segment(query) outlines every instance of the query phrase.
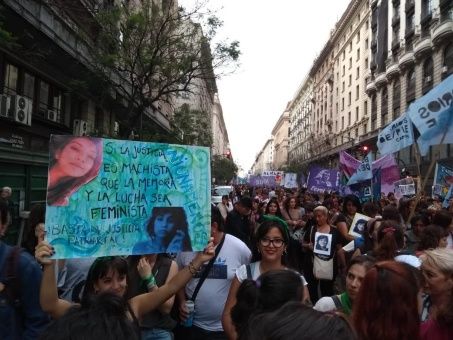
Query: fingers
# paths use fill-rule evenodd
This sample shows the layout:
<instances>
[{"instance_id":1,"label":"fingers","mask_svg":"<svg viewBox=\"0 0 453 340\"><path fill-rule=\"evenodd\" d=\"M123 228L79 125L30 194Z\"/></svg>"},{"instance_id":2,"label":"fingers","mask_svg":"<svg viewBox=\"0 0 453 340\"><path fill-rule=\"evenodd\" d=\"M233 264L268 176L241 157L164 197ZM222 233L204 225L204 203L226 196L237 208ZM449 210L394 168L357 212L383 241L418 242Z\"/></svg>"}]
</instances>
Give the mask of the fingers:
<instances>
[{"instance_id":1,"label":"fingers","mask_svg":"<svg viewBox=\"0 0 453 340\"><path fill-rule=\"evenodd\" d=\"M42 264L48 264L52 263L52 260L49 258L55 254L55 248L46 242L44 241L38 244L35 249L35 257L38 262Z\"/></svg>"}]
</instances>

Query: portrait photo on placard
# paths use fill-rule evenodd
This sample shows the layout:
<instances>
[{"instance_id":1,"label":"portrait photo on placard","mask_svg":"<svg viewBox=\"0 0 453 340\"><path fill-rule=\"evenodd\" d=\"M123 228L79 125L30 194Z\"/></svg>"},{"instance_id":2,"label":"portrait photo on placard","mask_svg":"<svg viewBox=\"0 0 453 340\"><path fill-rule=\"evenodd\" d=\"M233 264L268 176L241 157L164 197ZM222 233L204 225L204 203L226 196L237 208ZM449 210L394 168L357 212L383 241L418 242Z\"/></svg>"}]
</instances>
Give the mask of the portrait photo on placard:
<instances>
[{"instance_id":1,"label":"portrait photo on placard","mask_svg":"<svg viewBox=\"0 0 453 340\"><path fill-rule=\"evenodd\" d=\"M330 256L331 251L332 239L332 235L330 234L316 232L315 235L315 241L314 248L313 252L317 254Z\"/></svg>"},{"instance_id":2,"label":"portrait photo on placard","mask_svg":"<svg viewBox=\"0 0 453 340\"><path fill-rule=\"evenodd\" d=\"M364 230L367 223L370 219L371 218L367 216L359 213L356 213L351 224L349 234L358 237L362 235Z\"/></svg>"}]
</instances>

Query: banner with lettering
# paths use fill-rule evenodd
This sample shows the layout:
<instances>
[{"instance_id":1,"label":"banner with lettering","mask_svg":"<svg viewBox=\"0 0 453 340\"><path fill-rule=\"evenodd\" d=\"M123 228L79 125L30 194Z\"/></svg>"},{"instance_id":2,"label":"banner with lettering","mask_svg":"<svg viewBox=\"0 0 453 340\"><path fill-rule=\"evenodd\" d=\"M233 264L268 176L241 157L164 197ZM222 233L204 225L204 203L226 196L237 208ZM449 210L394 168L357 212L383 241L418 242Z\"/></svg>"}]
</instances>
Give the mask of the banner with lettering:
<instances>
[{"instance_id":1,"label":"banner with lettering","mask_svg":"<svg viewBox=\"0 0 453 340\"><path fill-rule=\"evenodd\" d=\"M364 158L357 170L353 174L349 179L347 185L350 185L358 183L372 178L372 171L373 153L369 152Z\"/></svg>"},{"instance_id":2,"label":"banner with lettering","mask_svg":"<svg viewBox=\"0 0 453 340\"><path fill-rule=\"evenodd\" d=\"M54 258L69 258L177 252L202 250L208 242L210 231L210 148L84 137L64 136L52 135L49 143L50 155L47 195L46 224L46 238L56 251Z\"/></svg>"},{"instance_id":3,"label":"banner with lettering","mask_svg":"<svg viewBox=\"0 0 453 340\"><path fill-rule=\"evenodd\" d=\"M443 138L443 144L453 143L453 79L453 75L451 75L441 82L425 95L410 105L408 109L408 115L420 133L420 137L417 140L421 155L424 156L428 153L430 146L440 144Z\"/></svg>"},{"instance_id":4,"label":"banner with lettering","mask_svg":"<svg viewBox=\"0 0 453 340\"><path fill-rule=\"evenodd\" d=\"M337 191L339 186L339 180L340 174L338 170L334 169L328 169L322 168L315 166L311 166L307 182L307 187L309 191L314 192L322 193L326 191Z\"/></svg>"},{"instance_id":5,"label":"banner with lettering","mask_svg":"<svg viewBox=\"0 0 453 340\"><path fill-rule=\"evenodd\" d=\"M378 136L377 145L379 152L383 155L393 153L413 144L414 140L413 130L413 126L408 116L405 114L395 120L388 125L380 132Z\"/></svg>"},{"instance_id":6,"label":"banner with lettering","mask_svg":"<svg viewBox=\"0 0 453 340\"><path fill-rule=\"evenodd\" d=\"M264 187L273 188L277 185L275 180L275 176L255 176L251 175L253 176L249 176L248 181L249 185L255 187Z\"/></svg>"}]
</instances>

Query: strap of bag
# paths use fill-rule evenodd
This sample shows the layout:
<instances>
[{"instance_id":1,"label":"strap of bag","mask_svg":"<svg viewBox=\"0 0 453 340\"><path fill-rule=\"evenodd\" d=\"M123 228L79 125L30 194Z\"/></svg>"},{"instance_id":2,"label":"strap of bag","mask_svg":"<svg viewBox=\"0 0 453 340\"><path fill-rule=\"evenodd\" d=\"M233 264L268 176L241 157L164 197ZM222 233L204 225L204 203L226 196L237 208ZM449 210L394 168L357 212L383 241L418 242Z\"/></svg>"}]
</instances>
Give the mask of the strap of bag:
<instances>
[{"instance_id":1,"label":"strap of bag","mask_svg":"<svg viewBox=\"0 0 453 340\"><path fill-rule=\"evenodd\" d=\"M336 309L341 309L342 307L341 301L340 300L338 296L339 295L335 295L330 298L332 298L335 305Z\"/></svg>"},{"instance_id":2,"label":"strap of bag","mask_svg":"<svg viewBox=\"0 0 453 340\"><path fill-rule=\"evenodd\" d=\"M208 275L220 251L223 245L225 239L225 235L224 235L221 241L216 248L214 257L211 259L204 269L201 275L197 285L192 296L190 300L194 302L196 298L201 287Z\"/></svg>"},{"instance_id":3,"label":"strap of bag","mask_svg":"<svg viewBox=\"0 0 453 340\"><path fill-rule=\"evenodd\" d=\"M247 279L251 280L252 279L252 275L251 266L252 265L248 264L246 266L247 275Z\"/></svg>"}]
</instances>

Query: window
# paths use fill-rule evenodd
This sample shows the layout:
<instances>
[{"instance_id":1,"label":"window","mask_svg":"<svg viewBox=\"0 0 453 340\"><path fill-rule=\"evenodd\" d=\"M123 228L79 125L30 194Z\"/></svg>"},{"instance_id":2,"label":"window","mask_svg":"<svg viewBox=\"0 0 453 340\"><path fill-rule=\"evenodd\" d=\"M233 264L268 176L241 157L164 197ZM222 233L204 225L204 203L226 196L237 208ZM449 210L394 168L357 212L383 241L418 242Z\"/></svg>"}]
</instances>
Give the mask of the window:
<instances>
[{"instance_id":1,"label":"window","mask_svg":"<svg viewBox=\"0 0 453 340\"><path fill-rule=\"evenodd\" d=\"M351 124L351 112L348 112L348 126L352 125Z\"/></svg>"},{"instance_id":2,"label":"window","mask_svg":"<svg viewBox=\"0 0 453 340\"><path fill-rule=\"evenodd\" d=\"M338 114L338 101L335 105L336 109L336 114Z\"/></svg>"},{"instance_id":3,"label":"window","mask_svg":"<svg viewBox=\"0 0 453 340\"><path fill-rule=\"evenodd\" d=\"M357 34L357 39L356 40L358 44L360 41L360 30Z\"/></svg>"},{"instance_id":4,"label":"window","mask_svg":"<svg viewBox=\"0 0 453 340\"><path fill-rule=\"evenodd\" d=\"M358 105L355 109L355 117L356 123L359 119L359 109Z\"/></svg>"},{"instance_id":5,"label":"window","mask_svg":"<svg viewBox=\"0 0 453 340\"><path fill-rule=\"evenodd\" d=\"M399 110L401 98L401 89L400 82L399 78L396 78L393 84L393 108L398 108L398 112ZM393 117L396 118L396 117L397 116Z\"/></svg>"},{"instance_id":6,"label":"window","mask_svg":"<svg viewBox=\"0 0 453 340\"><path fill-rule=\"evenodd\" d=\"M352 42L350 42L349 45L349 52L353 51L352 50Z\"/></svg>"},{"instance_id":7,"label":"window","mask_svg":"<svg viewBox=\"0 0 453 340\"><path fill-rule=\"evenodd\" d=\"M343 80L342 85L342 92L346 91L345 90L345 83Z\"/></svg>"},{"instance_id":8,"label":"window","mask_svg":"<svg viewBox=\"0 0 453 340\"><path fill-rule=\"evenodd\" d=\"M383 124L384 126L387 122L388 108L388 97L387 88L384 87L382 90L381 99L381 112Z\"/></svg>"},{"instance_id":9,"label":"window","mask_svg":"<svg viewBox=\"0 0 453 340\"><path fill-rule=\"evenodd\" d=\"M349 69L353 68L352 67L352 57L350 57L349 62Z\"/></svg>"},{"instance_id":10,"label":"window","mask_svg":"<svg viewBox=\"0 0 453 340\"><path fill-rule=\"evenodd\" d=\"M451 43L445 47L443 57L443 64L445 68L445 69L442 75L445 77L453 73L453 43Z\"/></svg>"},{"instance_id":11,"label":"window","mask_svg":"<svg viewBox=\"0 0 453 340\"><path fill-rule=\"evenodd\" d=\"M356 100L360 99L359 98L359 91L360 93L359 89L359 85L356 85Z\"/></svg>"},{"instance_id":12,"label":"window","mask_svg":"<svg viewBox=\"0 0 453 340\"><path fill-rule=\"evenodd\" d=\"M351 104L351 96L352 98L351 93L350 91L348 94L348 106L352 105Z\"/></svg>"},{"instance_id":13,"label":"window","mask_svg":"<svg viewBox=\"0 0 453 340\"><path fill-rule=\"evenodd\" d=\"M338 97L339 93L339 89L340 88L336 87L336 94Z\"/></svg>"},{"instance_id":14,"label":"window","mask_svg":"<svg viewBox=\"0 0 453 340\"><path fill-rule=\"evenodd\" d=\"M377 120L377 105L376 94L373 94L372 98L371 99L371 129L372 131L376 129L377 128L376 124Z\"/></svg>"},{"instance_id":15,"label":"window","mask_svg":"<svg viewBox=\"0 0 453 340\"><path fill-rule=\"evenodd\" d=\"M47 108L48 110L49 100L49 84L41 80L40 82L39 93L39 111L42 113L46 112Z\"/></svg>"},{"instance_id":16,"label":"window","mask_svg":"<svg viewBox=\"0 0 453 340\"><path fill-rule=\"evenodd\" d=\"M341 129L344 130L344 117L341 117Z\"/></svg>"},{"instance_id":17,"label":"window","mask_svg":"<svg viewBox=\"0 0 453 340\"><path fill-rule=\"evenodd\" d=\"M357 80L360 76L360 68L361 67L357 66L356 71L356 78Z\"/></svg>"},{"instance_id":18,"label":"window","mask_svg":"<svg viewBox=\"0 0 453 340\"><path fill-rule=\"evenodd\" d=\"M365 69L368 69L369 65L368 62L368 58L366 58L365 61Z\"/></svg>"},{"instance_id":19,"label":"window","mask_svg":"<svg viewBox=\"0 0 453 340\"><path fill-rule=\"evenodd\" d=\"M342 54L342 60L345 60L345 51L343 51Z\"/></svg>"},{"instance_id":20,"label":"window","mask_svg":"<svg viewBox=\"0 0 453 340\"><path fill-rule=\"evenodd\" d=\"M367 124L364 124L363 131L364 129L364 134L368 133L367 132Z\"/></svg>"},{"instance_id":21,"label":"window","mask_svg":"<svg viewBox=\"0 0 453 340\"><path fill-rule=\"evenodd\" d=\"M368 105L367 101L364 101L364 115L366 116L368 113Z\"/></svg>"},{"instance_id":22,"label":"window","mask_svg":"<svg viewBox=\"0 0 453 340\"><path fill-rule=\"evenodd\" d=\"M348 86L351 86L352 82L352 75L349 75L349 79Z\"/></svg>"},{"instance_id":23,"label":"window","mask_svg":"<svg viewBox=\"0 0 453 340\"><path fill-rule=\"evenodd\" d=\"M30 74L26 72L24 74L24 79L23 84L24 82L23 90L23 94L24 96L29 98L29 99L33 100L34 96L35 88L35 77Z\"/></svg>"},{"instance_id":24,"label":"window","mask_svg":"<svg viewBox=\"0 0 453 340\"><path fill-rule=\"evenodd\" d=\"M366 38L365 43L365 49L367 50L369 47L369 42L368 38Z\"/></svg>"},{"instance_id":25,"label":"window","mask_svg":"<svg viewBox=\"0 0 453 340\"><path fill-rule=\"evenodd\" d=\"M367 30L369 26L369 20L366 20L365 27Z\"/></svg>"},{"instance_id":26,"label":"window","mask_svg":"<svg viewBox=\"0 0 453 340\"><path fill-rule=\"evenodd\" d=\"M345 65L343 65L342 70L342 76L346 75L345 74Z\"/></svg>"},{"instance_id":27,"label":"window","mask_svg":"<svg viewBox=\"0 0 453 340\"><path fill-rule=\"evenodd\" d=\"M343 112L344 108L344 98L342 98L342 104L341 109Z\"/></svg>"},{"instance_id":28,"label":"window","mask_svg":"<svg viewBox=\"0 0 453 340\"><path fill-rule=\"evenodd\" d=\"M5 69L4 88L4 93L10 95L14 95L17 93L18 79L18 69L15 65L7 64Z\"/></svg>"},{"instance_id":29,"label":"window","mask_svg":"<svg viewBox=\"0 0 453 340\"><path fill-rule=\"evenodd\" d=\"M423 94L425 94L430 90L432 89L433 81L433 58L429 57L424 61L423 66L423 73L422 86L422 90Z\"/></svg>"},{"instance_id":30,"label":"window","mask_svg":"<svg viewBox=\"0 0 453 340\"><path fill-rule=\"evenodd\" d=\"M415 98L415 85L416 87L415 71L413 67L412 69L408 70L406 77L406 86L407 90L406 101L408 104L414 100Z\"/></svg>"},{"instance_id":31,"label":"window","mask_svg":"<svg viewBox=\"0 0 453 340\"><path fill-rule=\"evenodd\" d=\"M413 13L409 15L408 15L406 19L406 30L409 31L414 30L415 26L415 14Z\"/></svg>"},{"instance_id":32,"label":"window","mask_svg":"<svg viewBox=\"0 0 453 340\"><path fill-rule=\"evenodd\" d=\"M432 13L432 0L423 0L422 3L422 17L429 15Z\"/></svg>"}]
</instances>

